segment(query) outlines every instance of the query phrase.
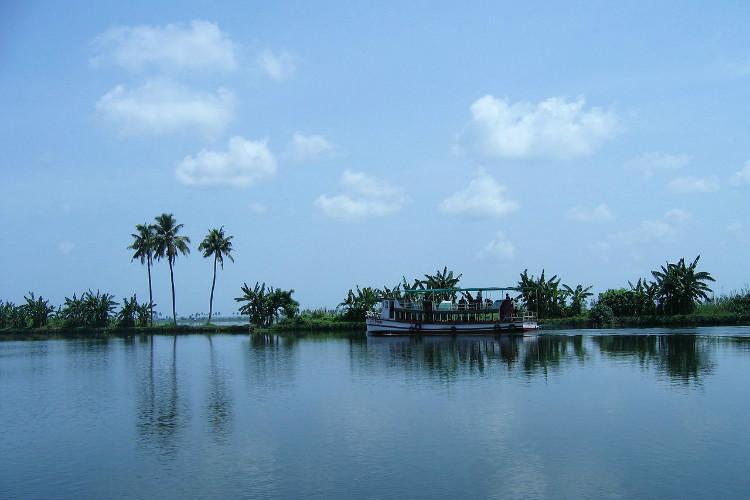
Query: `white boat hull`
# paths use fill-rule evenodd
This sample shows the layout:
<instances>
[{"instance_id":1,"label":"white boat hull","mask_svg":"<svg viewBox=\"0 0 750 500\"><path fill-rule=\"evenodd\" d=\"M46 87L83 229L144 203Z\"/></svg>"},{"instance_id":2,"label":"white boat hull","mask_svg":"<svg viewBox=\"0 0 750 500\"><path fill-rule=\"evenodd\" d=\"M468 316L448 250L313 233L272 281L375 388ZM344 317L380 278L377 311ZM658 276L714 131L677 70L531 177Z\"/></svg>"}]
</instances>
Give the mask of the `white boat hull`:
<instances>
[{"instance_id":1,"label":"white boat hull","mask_svg":"<svg viewBox=\"0 0 750 500\"><path fill-rule=\"evenodd\" d=\"M515 322L511 323L497 322L439 322L435 323L421 322L413 322L376 318L366 318L367 334L371 336L416 335L465 335L488 334L504 334L535 333L538 329L538 324L534 322Z\"/></svg>"}]
</instances>

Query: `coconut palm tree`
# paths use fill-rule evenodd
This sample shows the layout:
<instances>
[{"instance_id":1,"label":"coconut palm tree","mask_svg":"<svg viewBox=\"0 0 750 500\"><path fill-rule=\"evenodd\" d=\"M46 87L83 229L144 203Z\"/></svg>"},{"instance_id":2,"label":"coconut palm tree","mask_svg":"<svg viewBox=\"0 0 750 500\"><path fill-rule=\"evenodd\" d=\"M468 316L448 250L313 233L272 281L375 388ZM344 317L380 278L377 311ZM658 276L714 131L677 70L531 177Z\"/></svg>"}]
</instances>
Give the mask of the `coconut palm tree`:
<instances>
[{"instance_id":1,"label":"coconut palm tree","mask_svg":"<svg viewBox=\"0 0 750 500\"><path fill-rule=\"evenodd\" d=\"M212 307L216 277L216 271L218 262L223 270L224 256L233 262L235 262L231 254L232 250L232 242L233 236L229 235L225 235L223 225L218 229L211 229L200 244L198 250L203 253L204 258L214 256L213 269L213 278L210 296L208 323L211 323L212 311Z\"/></svg>"},{"instance_id":2,"label":"coconut palm tree","mask_svg":"<svg viewBox=\"0 0 750 500\"><path fill-rule=\"evenodd\" d=\"M146 223L136 225L136 233L130 234L133 238L133 243L127 247L127 248L135 251L130 261L138 259L142 263L147 265L149 292L150 325L153 325L153 299L152 290L151 267L153 263L153 259L155 250L155 227Z\"/></svg>"},{"instance_id":3,"label":"coconut palm tree","mask_svg":"<svg viewBox=\"0 0 750 500\"><path fill-rule=\"evenodd\" d=\"M176 326L176 306L173 267L179 254L187 255L191 252L188 245L190 242L190 238L186 236L180 236L179 232L183 228L183 224L177 224L173 214L164 213L155 218L156 222L155 227L155 255L157 259L167 258L169 264L172 296L173 321Z\"/></svg>"}]
</instances>

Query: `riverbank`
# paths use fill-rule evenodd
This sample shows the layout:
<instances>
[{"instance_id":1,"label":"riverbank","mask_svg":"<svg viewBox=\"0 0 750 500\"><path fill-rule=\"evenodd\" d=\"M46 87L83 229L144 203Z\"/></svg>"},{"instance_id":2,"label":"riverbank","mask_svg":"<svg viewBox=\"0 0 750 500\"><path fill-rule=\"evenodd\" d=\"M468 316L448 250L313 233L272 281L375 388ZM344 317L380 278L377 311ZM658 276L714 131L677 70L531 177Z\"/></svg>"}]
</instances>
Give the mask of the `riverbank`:
<instances>
[{"instance_id":1,"label":"riverbank","mask_svg":"<svg viewBox=\"0 0 750 500\"><path fill-rule=\"evenodd\" d=\"M75 338L98 338L161 335L167 336L197 334L249 334L251 330L249 325L225 325L206 324L202 325L157 325L150 327L134 327L128 328L114 327L94 328L82 327L70 328L53 326L38 328L28 328L18 329L10 328L0 329L0 340L37 340Z\"/></svg>"},{"instance_id":2,"label":"riverbank","mask_svg":"<svg viewBox=\"0 0 750 500\"><path fill-rule=\"evenodd\" d=\"M295 317L297 318L284 319L274 324L264 328L254 328L253 331L257 333L271 333L284 334L307 333L334 332L359 332L364 333L366 330L366 325L364 321L347 321L328 318L302 317Z\"/></svg>"},{"instance_id":3,"label":"riverbank","mask_svg":"<svg viewBox=\"0 0 750 500\"><path fill-rule=\"evenodd\" d=\"M227 325L207 324L175 325L166 324L147 327L68 328L56 326L49 326L40 328L0 329L0 340L43 340L48 339L129 337L159 335L168 336L198 334L249 334L308 335L335 333L352 333L364 336L366 329L365 321L348 321L324 318L298 317L291 319L285 319L275 324L261 328L251 328L250 324L238 325ZM601 324L586 316L544 319L539 322L543 330L575 329L628 328L657 328L717 326L750 326L750 315L731 313L705 315L698 314L686 315L629 317L615 318L611 324Z\"/></svg>"},{"instance_id":4,"label":"riverbank","mask_svg":"<svg viewBox=\"0 0 750 500\"><path fill-rule=\"evenodd\" d=\"M560 329L622 328L694 327L705 326L743 326L750 325L750 315L733 313L722 313L707 315L698 314L663 316L615 317L612 323L606 324L598 323L588 316L583 316L567 318L553 318L540 320L543 329L551 330Z\"/></svg>"}]
</instances>

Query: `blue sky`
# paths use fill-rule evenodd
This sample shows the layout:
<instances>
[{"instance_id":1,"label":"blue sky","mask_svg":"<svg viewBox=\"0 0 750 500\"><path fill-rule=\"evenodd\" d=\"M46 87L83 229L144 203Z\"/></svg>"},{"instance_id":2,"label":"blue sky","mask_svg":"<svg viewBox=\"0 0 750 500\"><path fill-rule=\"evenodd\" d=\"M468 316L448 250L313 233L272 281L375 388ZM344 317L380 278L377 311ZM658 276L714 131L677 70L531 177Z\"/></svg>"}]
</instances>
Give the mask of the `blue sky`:
<instances>
[{"instance_id":1,"label":"blue sky","mask_svg":"<svg viewBox=\"0 0 750 500\"><path fill-rule=\"evenodd\" d=\"M263 281L294 290L304 307L334 306L355 284L381 286L447 266L464 273L464 284L479 286L514 283L523 268L560 274L566 284L593 284L596 290L626 285L666 261L701 254L702 267L715 275L717 292L741 288L750 282L747 257L750 183L750 66L749 3L666 2L625 5L598 2L459 5L439 2L239 3L179 2L168 6L141 2L4 2L0 8L0 99L6 114L1 126L0 244L0 298L18 301L31 289L61 303L65 295L90 288L146 297L146 271L126 251L134 225L166 211L174 213L193 242L193 253L176 265L178 313L206 312L212 265L196 251L208 228L223 225L235 238L235 260L218 275L215 311L232 312L241 282ZM166 313L169 302L168 268L162 262L154 270L155 300Z\"/></svg>"}]
</instances>

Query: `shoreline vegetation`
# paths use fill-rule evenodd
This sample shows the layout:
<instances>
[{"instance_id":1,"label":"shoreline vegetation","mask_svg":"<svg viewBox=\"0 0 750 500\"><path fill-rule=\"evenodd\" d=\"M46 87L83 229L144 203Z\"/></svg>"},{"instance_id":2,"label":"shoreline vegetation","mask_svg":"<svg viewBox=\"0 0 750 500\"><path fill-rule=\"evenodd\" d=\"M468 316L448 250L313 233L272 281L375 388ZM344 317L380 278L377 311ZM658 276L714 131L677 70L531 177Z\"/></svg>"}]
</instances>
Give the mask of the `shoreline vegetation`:
<instances>
[{"instance_id":1,"label":"shoreline vegetation","mask_svg":"<svg viewBox=\"0 0 750 500\"><path fill-rule=\"evenodd\" d=\"M255 328L248 323L227 325L218 324L168 324L127 328L112 326L99 328L52 326L33 328L0 328L0 340L31 340L93 338L126 338L130 337L160 335L168 336L198 334L283 335L305 336L319 334L340 333L364 336L366 329L365 321L332 321L303 318L296 318L292 320L283 320L267 327ZM560 330L577 329L644 328L679 328L725 326L750 326L750 314L724 313L707 315L697 314L666 316L625 317L617 318L611 323L607 325L598 324L588 316L582 316L567 318L552 318L540 321L541 333Z\"/></svg>"},{"instance_id":2,"label":"shoreline vegetation","mask_svg":"<svg viewBox=\"0 0 750 500\"><path fill-rule=\"evenodd\" d=\"M376 311L382 298L401 299L418 290L426 300L439 301L476 300L468 292L451 290L460 287L461 274L445 268L409 281L405 276L396 286L379 288L355 286L334 309L300 310L299 304L293 297L294 289L286 290L258 282L253 286L243 283L240 296L233 298L238 304L238 311L224 325L219 317L212 323L217 267L223 269L225 261L234 262L233 236L226 233L223 226L209 230L198 247L201 256L210 260L213 269L210 291L207 295L208 313L178 319L176 312L175 264L179 255L187 257L190 253L190 238L179 234L183 227L172 214L164 213L154 218L154 223L137 224L128 249L133 251L132 257L147 268L149 302L141 303L134 294L118 303L112 294L92 290L66 297L62 305L56 306L30 291L21 304L0 300L0 339L93 337L230 333L235 334L250 333L296 335L335 332L365 334L365 315ZM546 277L545 270L537 277L524 270L514 288L518 294L513 300L516 311L537 313L542 328L547 330L622 327L640 328L750 325L750 289L715 297L709 285L714 279L709 272L698 270L699 256L689 263L683 258L675 263L668 262L651 272L651 278L640 278L626 288L607 289L594 297L591 286L563 284L558 276ZM163 317L155 308L152 290L152 267L165 259L168 265L171 289L171 317Z\"/></svg>"}]
</instances>

